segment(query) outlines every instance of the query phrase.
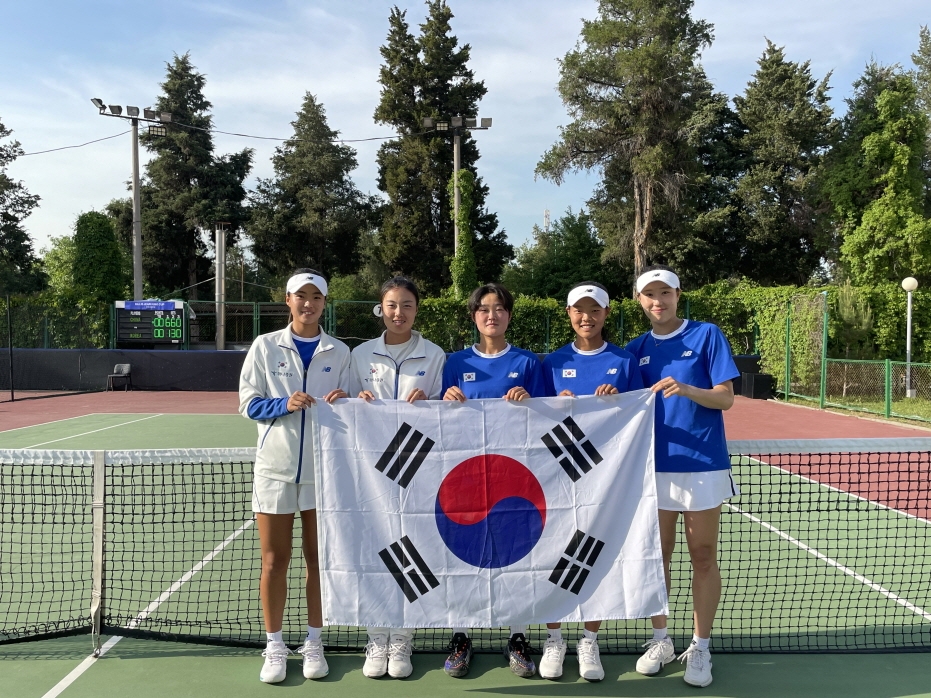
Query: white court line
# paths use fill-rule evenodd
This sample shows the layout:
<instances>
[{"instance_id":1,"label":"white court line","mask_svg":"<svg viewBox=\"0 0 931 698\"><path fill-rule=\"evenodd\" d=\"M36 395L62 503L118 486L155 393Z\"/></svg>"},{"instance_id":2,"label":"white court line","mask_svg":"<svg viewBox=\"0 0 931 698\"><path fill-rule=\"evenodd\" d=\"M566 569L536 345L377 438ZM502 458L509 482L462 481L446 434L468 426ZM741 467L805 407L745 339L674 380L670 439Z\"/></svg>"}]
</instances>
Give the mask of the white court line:
<instances>
[{"instance_id":1,"label":"white court line","mask_svg":"<svg viewBox=\"0 0 931 698\"><path fill-rule=\"evenodd\" d=\"M4 430L0 430L0 434L5 434L14 431L33 428L34 427L43 426L76 419L80 419L97 414L95 413L89 413L87 414L81 415L69 418L65 418L56 420L52 420L48 422L41 423L20 427Z\"/></svg>"},{"instance_id":2,"label":"white court line","mask_svg":"<svg viewBox=\"0 0 931 698\"><path fill-rule=\"evenodd\" d=\"M914 613L931 622L931 613L915 605L848 567L844 565L757 517L729 503L725 503L727 507L739 513L752 521L796 546L820 560L857 580L861 583Z\"/></svg>"},{"instance_id":3,"label":"white court line","mask_svg":"<svg viewBox=\"0 0 931 698\"><path fill-rule=\"evenodd\" d=\"M101 428L78 434L71 435L64 437L29 446L24 447L22 448L31 449L41 446L80 437L110 429L125 426L134 423L162 416L162 414L153 414L145 417Z\"/></svg>"},{"instance_id":4,"label":"white court line","mask_svg":"<svg viewBox=\"0 0 931 698\"><path fill-rule=\"evenodd\" d=\"M751 462L760 465L765 465L784 473L798 478L811 484L815 484L838 493L843 494L867 503L875 507L893 512L908 518L913 518L926 524L931 525L931 520L889 506L822 482L799 474L785 468L748 456L735 456L738 458L745 458Z\"/></svg>"},{"instance_id":5,"label":"white court line","mask_svg":"<svg viewBox=\"0 0 931 698\"><path fill-rule=\"evenodd\" d=\"M249 527L254 523L254 519L249 519L231 534L198 563L170 586L124 627L128 629L134 629L163 603L189 581ZM95 663L99 658L105 655L123 636L112 636L101 648L99 657L89 656L57 684L46 693L42 698L56 698Z\"/></svg>"}]
</instances>

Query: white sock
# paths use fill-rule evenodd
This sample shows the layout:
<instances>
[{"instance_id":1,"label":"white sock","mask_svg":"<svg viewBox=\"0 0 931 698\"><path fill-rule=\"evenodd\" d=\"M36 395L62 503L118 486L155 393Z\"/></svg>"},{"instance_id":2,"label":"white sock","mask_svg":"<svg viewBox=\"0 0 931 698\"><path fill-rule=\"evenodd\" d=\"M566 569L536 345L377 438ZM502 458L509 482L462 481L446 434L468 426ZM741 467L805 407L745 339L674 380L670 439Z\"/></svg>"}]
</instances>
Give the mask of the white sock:
<instances>
[{"instance_id":1,"label":"white sock","mask_svg":"<svg viewBox=\"0 0 931 698\"><path fill-rule=\"evenodd\" d=\"M527 626L510 626L510 634L512 637L517 634L522 634L526 637L527 631Z\"/></svg>"},{"instance_id":2,"label":"white sock","mask_svg":"<svg viewBox=\"0 0 931 698\"><path fill-rule=\"evenodd\" d=\"M309 625L307 627L307 634L305 640L320 640L321 638L322 628L315 628Z\"/></svg>"},{"instance_id":3,"label":"white sock","mask_svg":"<svg viewBox=\"0 0 931 698\"><path fill-rule=\"evenodd\" d=\"M710 643L710 638L701 638L696 635L693 635L692 643L697 645L700 650L708 650Z\"/></svg>"},{"instance_id":4,"label":"white sock","mask_svg":"<svg viewBox=\"0 0 931 698\"><path fill-rule=\"evenodd\" d=\"M557 628L553 629L547 628L548 638L558 641L562 639L561 628Z\"/></svg>"},{"instance_id":5,"label":"white sock","mask_svg":"<svg viewBox=\"0 0 931 698\"><path fill-rule=\"evenodd\" d=\"M590 640L597 640L598 635L598 631L583 630L583 638Z\"/></svg>"},{"instance_id":6,"label":"white sock","mask_svg":"<svg viewBox=\"0 0 931 698\"><path fill-rule=\"evenodd\" d=\"M279 631L272 633L267 632L266 634L268 643L275 642L283 642L283 630L279 630Z\"/></svg>"},{"instance_id":7,"label":"white sock","mask_svg":"<svg viewBox=\"0 0 931 698\"><path fill-rule=\"evenodd\" d=\"M413 635L413 629L409 628L390 628L390 638L400 637L406 640L411 640Z\"/></svg>"},{"instance_id":8,"label":"white sock","mask_svg":"<svg viewBox=\"0 0 931 698\"><path fill-rule=\"evenodd\" d=\"M661 641L667 637L668 637L667 628L653 628L653 640L657 641Z\"/></svg>"},{"instance_id":9,"label":"white sock","mask_svg":"<svg viewBox=\"0 0 931 698\"><path fill-rule=\"evenodd\" d=\"M462 634L468 637L469 635L469 629L461 627L453 627L452 630L453 635L458 634Z\"/></svg>"}]
</instances>

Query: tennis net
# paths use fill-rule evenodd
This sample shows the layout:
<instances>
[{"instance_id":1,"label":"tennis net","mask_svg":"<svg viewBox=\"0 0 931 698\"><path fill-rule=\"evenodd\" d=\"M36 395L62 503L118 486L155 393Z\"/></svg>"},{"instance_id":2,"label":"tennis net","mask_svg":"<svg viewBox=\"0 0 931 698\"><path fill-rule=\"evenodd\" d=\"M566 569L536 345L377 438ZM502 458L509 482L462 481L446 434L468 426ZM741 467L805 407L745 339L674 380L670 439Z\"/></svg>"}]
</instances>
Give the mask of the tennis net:
<instances>
[{"instance_id":1,"label":"tennis net","mask_svg":"<svg viewBox=\"0 0 931 698\"><path fill-rule=\"evenodd\" d=\"M258 585L260 570L257 534L251 511L252 449L142 451L0 451L0 643L90 632L97 612L101 633L248 646L265 645ZM723 506L719 554L724 586L713 639L715 651L820 651L931 650L931 439L730 442L733 472L742 494ZM677 646L685 646L691 637L690 568L680 521L678 548L673 560L670 631ZM301 643L306 623L300 543L300 522L296 519L285 635L292 646ZM639 653L650 633L648 620L606 622L599 637L602 652ZM329 627L324 638L329 649L359 651L366 644L364 628ZM415 650L446 651L447 630L421 630L415 634ZM506 630L475 630L471 633L476 650L498 650L506 640ZM530 630L531 643L540 648L546 631L541 625ZM95 523L104 532L95 551Z\"/></svg>"}]
</instances>

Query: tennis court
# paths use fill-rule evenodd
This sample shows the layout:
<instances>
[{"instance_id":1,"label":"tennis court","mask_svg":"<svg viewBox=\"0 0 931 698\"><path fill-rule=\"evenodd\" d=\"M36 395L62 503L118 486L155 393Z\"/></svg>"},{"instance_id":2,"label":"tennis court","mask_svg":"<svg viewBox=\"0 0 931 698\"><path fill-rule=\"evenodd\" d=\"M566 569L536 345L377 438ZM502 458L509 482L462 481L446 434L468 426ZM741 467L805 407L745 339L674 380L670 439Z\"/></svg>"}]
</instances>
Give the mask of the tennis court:
<instances>
[{"instance_id":1,"label":"tennis court","mask_svg":"<svg viewBox=\"0 0 931 698\"><path fill-rule=\"evenodd\" d=\"M0 645L0 696L44 696L85 660L88 665L60 695L123 695L128 685L136 695L242 695L293 688L323 695L464 695L692 695L677 663L650 680L633 671L640 642L649 636L647 620L606 624L601 645L608 679L598 685L579 683L570 656L565 677L559 683L513 677L499 654L478 654L470 677L457 681L443 675L441 653L415 655L415 675L403 682L384 680L377 684L361 675L363 636L354 628L329 629L327 643L350 651L329 654L330 677L305 688L297 657L284 686L265 686L255 679L261 662L255 647L158 642L141 636L261 646L263 639L256 581L258 577L257 539L248 509L254 428L236 414L173 414L152 412L86 414L0 432L0 449L51 449L71 452L68 462L6 466L0 489L4 557L0 566L0 640L53 632L87 632L92 571L92 515L86 501L93 488L93 451L107 450L105 627L126 636L91 664L88 634ZM726 583L713 641L715 682L702 694L736 696L802 695L931 696L931 532L929 494L931 447L901 440L880 453L842 452L843 443L818 456L810 443L797 442L790 453L759 443L734 447L733 464L743 493L722 515L721 563ZM679 648L691 623L686 616L687 566L680 558L675 564L672 629ZM286 625L288 641L299 644L303 631L300 570L296 565ZM445 649L444 633L420 632L414 647L435 652ZM489 652L501 645L501 632L476 633L476 648ZM872 427L854 418L849 429L858 435ZM533 645L542 646L543 630L532 630ZM53 628L37 620L53 610ZM771 404L793 419L792 407ZM126 451L159 450L145 457ZM743 435L729 424L729 437Z\"/></svg>"}]
</instances>

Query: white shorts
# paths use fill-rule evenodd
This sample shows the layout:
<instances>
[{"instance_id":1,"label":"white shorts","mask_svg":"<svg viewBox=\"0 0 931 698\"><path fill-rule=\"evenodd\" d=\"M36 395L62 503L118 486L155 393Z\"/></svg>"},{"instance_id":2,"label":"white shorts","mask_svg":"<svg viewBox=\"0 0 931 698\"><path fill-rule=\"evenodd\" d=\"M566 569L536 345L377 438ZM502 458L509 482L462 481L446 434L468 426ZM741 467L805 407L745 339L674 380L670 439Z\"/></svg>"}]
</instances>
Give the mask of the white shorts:
<instances>
[{"instance_id":1,"label":"white shorts","mask_svg":"<svg viewBox=\"0 0 931 698\"><path fill-rule=\"evenodd\" d=\"M312 510L316 508L315 495L315 486L313 482L300 484L267 478L256 474L253 482L252 509L254 513L279 514L293 514L299 511Z\"/></svg>"},{"instance_id":2,"label":"white shorts","mask_svg":"<svg viewBox=\"0 0 931 698\"><path fill-rule=\"evenodd\" d=\"M726 500L739 496L740 492L729 469L711 471L695 472L656 472L656 481L658 508L662 510L677 511L699 511L716 508Z\"/></svg>"}]
</instances>

